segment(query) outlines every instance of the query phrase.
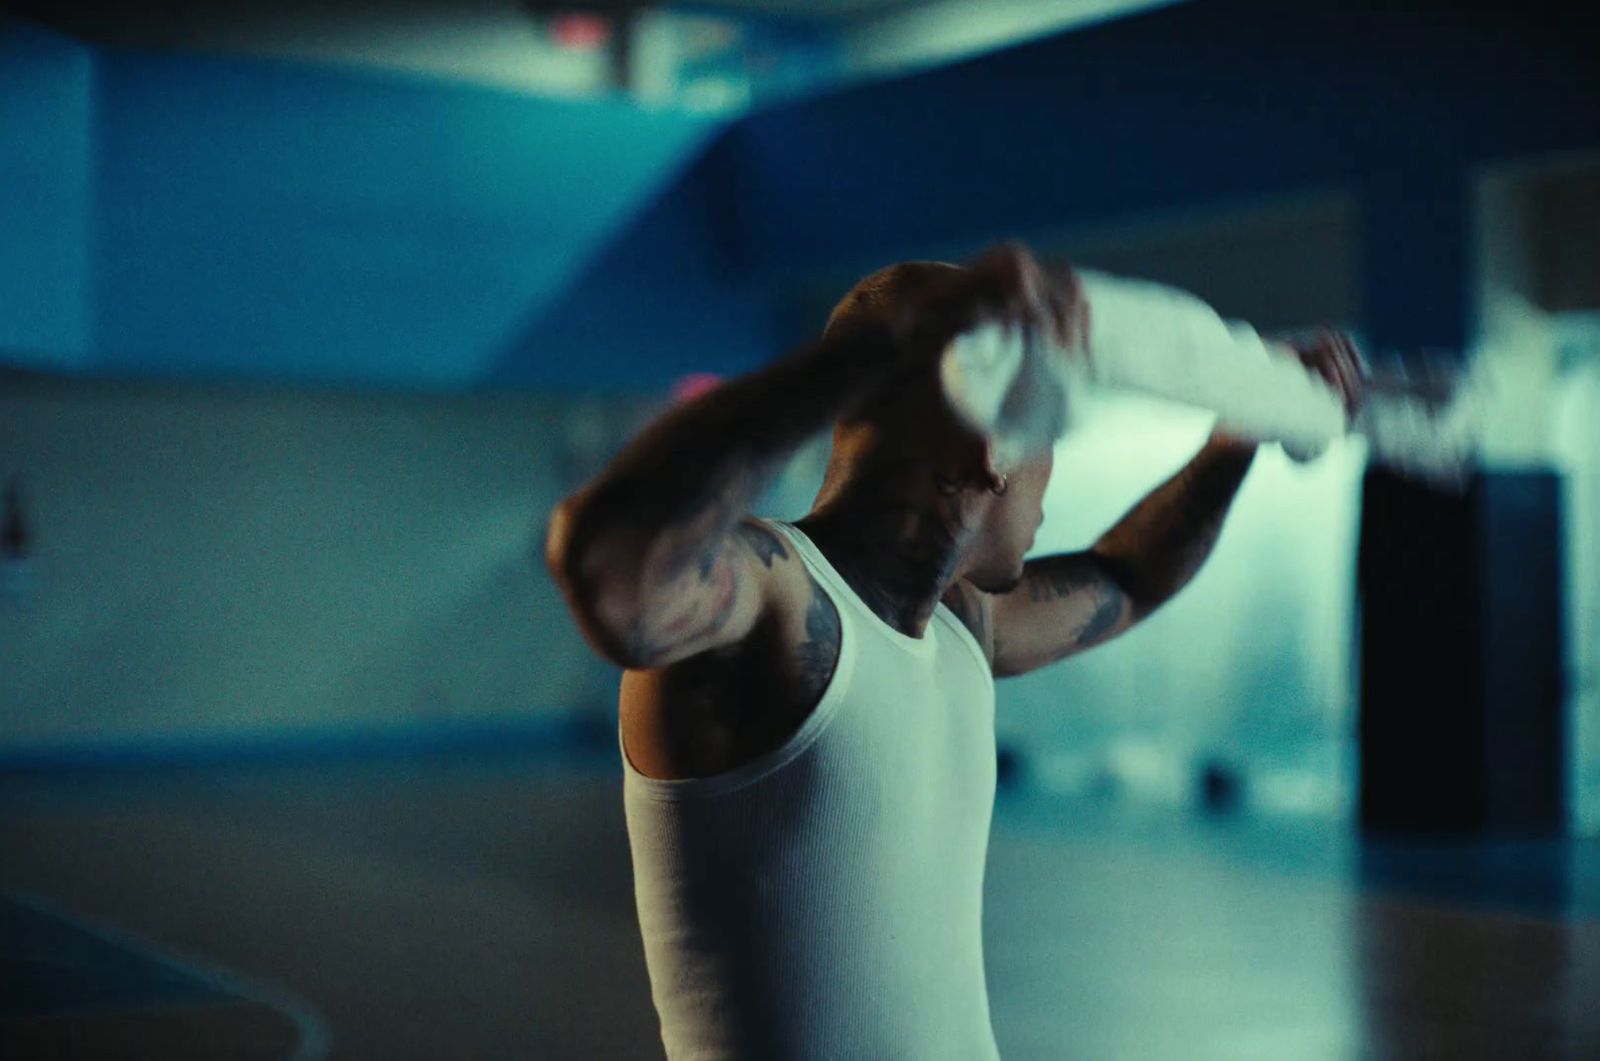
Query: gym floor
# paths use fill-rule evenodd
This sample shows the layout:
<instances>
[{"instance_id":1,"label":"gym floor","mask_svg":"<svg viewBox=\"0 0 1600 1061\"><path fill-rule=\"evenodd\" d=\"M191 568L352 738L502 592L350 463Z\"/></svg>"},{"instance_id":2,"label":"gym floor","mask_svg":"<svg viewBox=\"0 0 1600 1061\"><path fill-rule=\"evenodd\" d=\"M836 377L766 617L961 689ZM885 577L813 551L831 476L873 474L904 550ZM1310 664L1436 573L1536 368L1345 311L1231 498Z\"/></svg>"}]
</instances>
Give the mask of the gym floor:
<instances>
[{"instance_id":1,"label":"gym floor","mask_svg":"<svg viewBox=\"0 0 1600 1061\"><path fill-rule=\"evenodd\" d=\"M100 1058L643 1059L662 1057L637 931L615 753L508 750L467 755L223 766L22 773L0 777L0 1057ZM1206 819L1001 793L990 852L985 923L993 1023L1006 1061L1111 1059L1600 1058L1600 843L1574 842L1356 844L1343 829L1306 823Z\"/></svg>"}]
</instances>

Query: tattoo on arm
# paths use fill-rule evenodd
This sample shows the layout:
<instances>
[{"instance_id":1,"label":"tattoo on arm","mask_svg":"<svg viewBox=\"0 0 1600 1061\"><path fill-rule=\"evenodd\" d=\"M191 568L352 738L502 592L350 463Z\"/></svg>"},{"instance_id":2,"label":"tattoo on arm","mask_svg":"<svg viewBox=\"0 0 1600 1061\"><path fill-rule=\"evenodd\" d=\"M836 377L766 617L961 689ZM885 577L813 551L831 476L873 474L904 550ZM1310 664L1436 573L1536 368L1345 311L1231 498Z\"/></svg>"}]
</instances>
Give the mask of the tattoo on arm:
<instances>
[{"instance_id":1,"label":"tattoo on arm","mask_svg":"<svg viewBox=\"0 0 1600 1061\"><path fill-rule=\"evenodd\" d=\"M649 660L657 658L670 647L716 635L728 624L738 604L739 581L734 562L725 552L727 543L719 543L704 550L698 562L699 593L681 595L677 600L678 610L661 617L637 615L629 627L628 645L634 659Z\"/></svg>"},{"instance_id":2,"label":"tattoo on arm","mask_svg":"<svg viewBox=\"0 0 1600 1061\"><path fill-rule=\"evenodd\" d=\"M660 586L669 584L696 567L702 580L707 578L730 529L730 524L741 516L754 486L767 476L766 464L748 461L730 463L719 478L686 485L683 496L670 505L662 503L663 499L645 497L632 500L615 519L641 529L654 524L662 526L660 542L664 551L659 567L653 573Z\"/></svg>"},{"instance_id":3,"label":"tattoo on arm","mask_svg":"<svg viewBox=\"0 0 1600 1061\"><path fill-rule=\"evenodd\" d=\"M1091 644L1109 634L1121 622L1128 600L1125 593L1097 562L1091 553L1076 553L1044 558L1030 563L1025 570L1029 599L1035 603L1044 603L1071 597L1082 601L1085 605L1064 637L1065 647L1075 648Z\"/></svg>"},{"instance_id":4,"label":"tattoo on arm","mask_svg":"<svg viewBox=\"0 0 1600 1061\"><path fill-rule=\"evenodd\" d=\"M1095 607L1092 613L1071 635L1073 642L1080 645L1093 643L1109 633L1118 623L1123 612L1123 600L1120 591L1113 590L1103 581L1095 586Z\"/></svg>"},{"instance_id":5,"label":"tattoo on arm","mask_svg":"<svg viewBox=\"0 0 1600 1061\"><path fill-rule=\"evenodd\" d=\"M700 557L701 542L724 540L797 448L823 428L842 410L883 384L902 358L899 339L887 325L848 329L807 346L757 372L733 380L660 416L637 435L588 486L569 499L572 529L562 548L580 556L598 542L619 541L635 551L658 548L652 567L642 574L663 591ZM638 572L618 572L612 564L597 576L637 583Z\"/></svg>"},{"instance_id":6,"label":"tattoo on arm","mask_svg":"<svg viewBox=\"0 0 1600 1061\"><path fill-rule=\"evenodd\" d=\"M1098 541L1094 550L1111 574L1128 590L1143 614L1154 609L1185 586L1208 557L1219 536L1224 518L1253 460L1254 449L1242 451L1235 447L1209 444L1190 463L1136 505Z\"/></svg>"},{"instance_id":7,"label":"tattoo on arm","mask_svg":"<svg viewBox=\"0 0 1600 1061\"><path fill-rule=\"evenodd\" d=\"M777 561L788 561L790 553L782 537L766 527L754 522L740 522L732 536L709 545L702 543L695 564L697 580L695 592L674 595L671 609L666 615L636 616L630 627L628 645L634 659L653 660L673 646L714 636L726 627L738 605L740 566L747 563L741 550L746 550L769 571Z\"/></svg>"}]
</instances>

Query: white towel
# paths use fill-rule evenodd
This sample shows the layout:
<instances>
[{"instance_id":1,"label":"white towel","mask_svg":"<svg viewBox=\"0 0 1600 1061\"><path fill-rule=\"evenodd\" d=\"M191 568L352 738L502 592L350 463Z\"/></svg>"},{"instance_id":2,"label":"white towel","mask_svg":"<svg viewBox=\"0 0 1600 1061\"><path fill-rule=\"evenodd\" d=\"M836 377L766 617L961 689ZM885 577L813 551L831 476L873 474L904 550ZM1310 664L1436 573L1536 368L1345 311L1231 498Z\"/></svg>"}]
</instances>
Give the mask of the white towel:
<instances>
[{"instance_id":1,"label":"white towel","mask_svg":"<svg viewBox=\"0 0 1600 1061\"><path fill-rule=\"evenodd\" d=\"M978 429L997 439L1006 460L1051 444L1069 429L1074 398L1090 382L1127 388L1211 410L1230 433L1264 442L1278 442L1297 460L1311 459L1348 432L1365 436L1374 459L1403 472L1448 484L1462 481L1475 451L1478 398L1474 388L1462 385L1443 402L1403 386L1370 392L1353 419L1347 417L1341 397L1287 348L1276 349L1247 323L1223 320L1208 304L1186 292L1155 283L1079 271L1090 318L1088 349L1062 350L1031 330L986 324L952 341L940 369L951 403Z\"/></svg>"}]
</instances>

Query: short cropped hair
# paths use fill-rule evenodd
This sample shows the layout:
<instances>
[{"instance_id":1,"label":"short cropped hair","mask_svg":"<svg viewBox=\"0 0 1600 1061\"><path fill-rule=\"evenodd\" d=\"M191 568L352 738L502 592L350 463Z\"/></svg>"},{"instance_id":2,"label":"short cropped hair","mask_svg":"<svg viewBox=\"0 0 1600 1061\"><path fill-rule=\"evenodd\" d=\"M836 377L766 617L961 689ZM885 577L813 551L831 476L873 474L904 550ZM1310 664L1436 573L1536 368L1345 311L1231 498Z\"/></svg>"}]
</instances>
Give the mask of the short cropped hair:
<instances>
[{"instance_id":1,"label":"short cropped hair","mask_svg":"<svg viewBox=\"0 0 1600 1061\"><path fill-rule=\"evenodd\" d=\"M876 271L860 281L843 297L830 313L823 334L828 337L843 329L882 320L898 305L926 289L929 284L961 267L947 263L930 261L914 261L895 264Z\"/></svg>"}]
</instances>

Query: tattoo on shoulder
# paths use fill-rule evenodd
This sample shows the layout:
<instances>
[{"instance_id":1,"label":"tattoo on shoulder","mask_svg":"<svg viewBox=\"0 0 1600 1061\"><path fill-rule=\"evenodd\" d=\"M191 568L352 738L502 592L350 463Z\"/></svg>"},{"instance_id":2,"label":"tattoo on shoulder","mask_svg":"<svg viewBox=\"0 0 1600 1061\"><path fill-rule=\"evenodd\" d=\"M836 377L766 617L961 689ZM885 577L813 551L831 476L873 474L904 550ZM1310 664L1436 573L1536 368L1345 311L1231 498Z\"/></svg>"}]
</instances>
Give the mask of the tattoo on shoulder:
<instances>
[{"instance_id":1,"label":"tattoo on shoulder","mask_svg":"<svg viewBox=\"0 0 1600 1061\"><path fill-rule=\"evenodd\" d=\"M737 531L739 536L768 570L772 567L774 558L786 560L790 557L781 537L764 526L748 522L739 524Z\"/></svg>"},{"instance_id":2,"label":"tattoo on shoulder","mask_svg":"<svg viewBox=\"0 0 1600 1061\"><path fill-rule=\"evenodd\" d=\"M796 648L795 657L801 678L811 696L820 696L832 676L840 652L841 632L839 616L832 601L813 578L805 623L805 640Z\"/></svg>"}]
</instances>

